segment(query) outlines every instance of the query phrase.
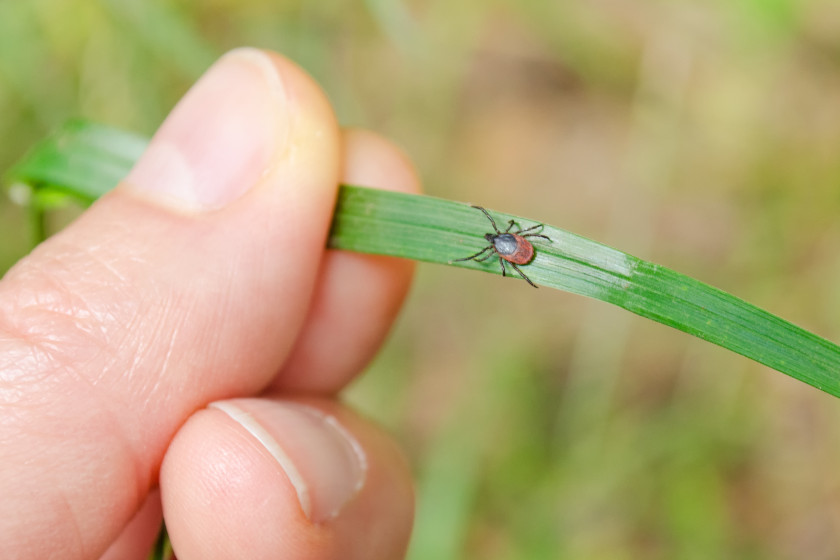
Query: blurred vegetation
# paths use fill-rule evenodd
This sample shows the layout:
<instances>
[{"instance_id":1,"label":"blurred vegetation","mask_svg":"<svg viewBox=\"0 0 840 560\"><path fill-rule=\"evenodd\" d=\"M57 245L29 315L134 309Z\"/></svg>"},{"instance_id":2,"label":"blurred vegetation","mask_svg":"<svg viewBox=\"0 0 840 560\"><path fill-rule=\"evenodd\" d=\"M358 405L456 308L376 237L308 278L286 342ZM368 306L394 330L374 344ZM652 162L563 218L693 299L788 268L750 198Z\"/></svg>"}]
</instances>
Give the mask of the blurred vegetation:
<instances>
[{"instance_id":1,"label":"blurred vegetation","mask_svg":"<svg viewBox=\"0 0 840 560\"><path fill-rule=\"evenodd\" d=\"M29 146L70 117L81 116L150 135L189 86L221 52L245 44L279 50L306 68L327 90L343 123L377 130L402 144L418 165L430 194L463 200L553 223L712 283L837 342L840 338L840 4L825 0L515 2L511 0L333 2L210 0L205 2L33 0L0 4L0 171L8 168ZM838 558L840 549L840 409L835 399L723 350L606 305L485 275L421 265L413 294L392 338L366 376L352 387L347 398L391 429L404 444L418 477L419 509L410 559L551 559ZM25 212L3 199L0 203L0 272L25 253L29 244ZM49 227L58 229L73 213L61 213Z\"/></svg>"}]
</instances>

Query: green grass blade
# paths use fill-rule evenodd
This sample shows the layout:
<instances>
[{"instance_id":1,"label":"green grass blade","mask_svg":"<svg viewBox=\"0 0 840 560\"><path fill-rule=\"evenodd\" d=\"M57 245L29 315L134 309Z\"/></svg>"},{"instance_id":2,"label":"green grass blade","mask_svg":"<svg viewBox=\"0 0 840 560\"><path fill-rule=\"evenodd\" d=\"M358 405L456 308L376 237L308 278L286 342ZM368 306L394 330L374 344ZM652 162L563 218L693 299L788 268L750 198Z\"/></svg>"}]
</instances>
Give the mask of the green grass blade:
<instances>
[{"instance_id":1,"label":"green grass blade","mask_svg":"<svg viewBox=\"0 0 840 560\"><path fill-rule=\"evenodd\" d=\"M836 396L840 396L840 347L729 294L669 269L637 258L558 228L546 225L543 231L553 242L536 240L537 256L526 268L526 274L536 283L612 303L632 312L696 336L748 357ZM445 200L345 186L340 193L330 240L330 246L354 251L397 256L442 264L474 253L487 244L482 236L490 227L483 214L465 204ZM451 265L501 274L497 258L483 263L468 261ZM523 227L534 225L533 221L498 212L490 212L499 224L515 219Z\"/></svg>"},{"instance_id":2,"label":"green grass blade","mask_svg":"<svg viewBox=\"0 0 840 560\"><path fill-rule=\"evenodd\" d=\"M9 173L10 180L28 184L35 188L66 194L88 205L116 185L127 173L146 147L148 140L138 135L82 120L72 120L34 147Z\"/></svg>"},{"instance_id":3,"label":"green grass blade","mask_svg":"<svg viewBox=\"0 0 840 560\"><path fill-rule=\"evenodd\" d=\"M526 273L535 283L598 299L727 348L836 396L840 396L840 347L729 294L661 266L651 263L547 224L542 232L553 241L535 240L536 259L524 268ZM474 253L486 245L483 235L491 228L484 214L462 203L425 196L410 195L352 186L341 186L328 246L365 253L388 255L500 274L499 260L450 262ZM142 151L144 140L97 124L75 122L36 148L12 172L13 179L35 185L47 185L91 201L115 185ZM491 212L500 225L513 218L524 228L537 222L498 212ZM510 288L531 289L520 280Z\"/></svg>"}]
</instances>

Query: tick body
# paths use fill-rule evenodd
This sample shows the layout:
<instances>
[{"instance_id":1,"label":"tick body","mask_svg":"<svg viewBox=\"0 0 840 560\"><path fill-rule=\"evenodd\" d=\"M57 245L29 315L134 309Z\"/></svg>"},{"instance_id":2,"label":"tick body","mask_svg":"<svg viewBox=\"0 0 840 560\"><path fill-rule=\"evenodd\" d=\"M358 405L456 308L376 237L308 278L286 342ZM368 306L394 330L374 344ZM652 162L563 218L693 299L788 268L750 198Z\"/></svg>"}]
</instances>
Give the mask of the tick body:
<instances>
[{"instance_id":1,"label":"tick body","mask_svg":"<svg viewBox=\"0 0 840 560\"><path fill-rule=\"evenodd\" d=\"M514 220L510 220L507 228L504 232L500 231L491 215L482 207L473 205L473 207L483 212L491 223L494 229L494 233L487 233L484 237L490 244L472 256L454 260L450 262L473 260L482 262L494 256L498 257L503 272L503 276L507 276L506 262L510 264L517 273L533 287L537 287L516 265L526 265L533 260L535 253L533 245L527 238L537 237L552 241L549 237L541 234L543 224L511 232L512 228L517 225Z\"/></svg>"}]
</instances>

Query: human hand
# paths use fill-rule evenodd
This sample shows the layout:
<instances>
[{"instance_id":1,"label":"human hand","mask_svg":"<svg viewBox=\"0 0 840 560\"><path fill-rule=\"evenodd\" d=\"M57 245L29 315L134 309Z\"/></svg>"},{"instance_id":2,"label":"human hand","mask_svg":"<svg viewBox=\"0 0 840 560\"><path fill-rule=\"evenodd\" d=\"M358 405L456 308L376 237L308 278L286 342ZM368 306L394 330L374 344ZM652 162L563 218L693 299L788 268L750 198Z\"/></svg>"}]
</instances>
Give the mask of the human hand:
<instances>
[{"instance_id":1,"label":"human hand","mask_svg":"<svg viewBox=\"0 0 840 560\"><path fill-rule=\"evenodd\" d=\"M225 558L375 559L403 557L410 530L414 503L408 471L395 445L378 429L343 406L333 397L367 363L384 339L407 291L413 267L409 261L324 250L338 181L410 191L419 190L416 174L397 148L369 132L340 130L324 95L306 74L277 55L243 48L220 59L174 109L128 178L72 224L15 266L0 283L0 528L4 558L146 558L159 526L162 511L179 560Z\"/></svg>"}]
</instances>

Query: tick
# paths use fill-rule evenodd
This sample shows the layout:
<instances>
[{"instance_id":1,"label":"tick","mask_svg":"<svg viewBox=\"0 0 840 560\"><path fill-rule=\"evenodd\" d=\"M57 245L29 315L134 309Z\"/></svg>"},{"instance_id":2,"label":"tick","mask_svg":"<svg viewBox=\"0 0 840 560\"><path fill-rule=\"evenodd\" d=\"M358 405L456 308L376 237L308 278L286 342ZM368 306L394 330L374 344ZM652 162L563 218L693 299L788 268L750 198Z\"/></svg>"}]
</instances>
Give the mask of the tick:
<instances>
[{"instance_id":1,"label":"tick","mask_svg":"<svg viewBox=\"0 0 840 560\"><path fill-rule=\"evenodd\" d=\"M533 287L538 288L516 265L526 265L532 261L535 253L533 245L525 238L537 237L552 241L549 237L540 233L545 225L541 224L532 227L511 232L514 225L518 225L514 220L510 220L507 228L504 232L500 231L492 217L485 208L473 204L472 207L482 211L490 221L496 233L488 233L483 236L490 243L487 247L471 256L449 262L455 262L471 260L482 262L497 255L503 272L503 276L507 276L506 262L510 264L517 273Z\"/></svg>"}]
</instances>

